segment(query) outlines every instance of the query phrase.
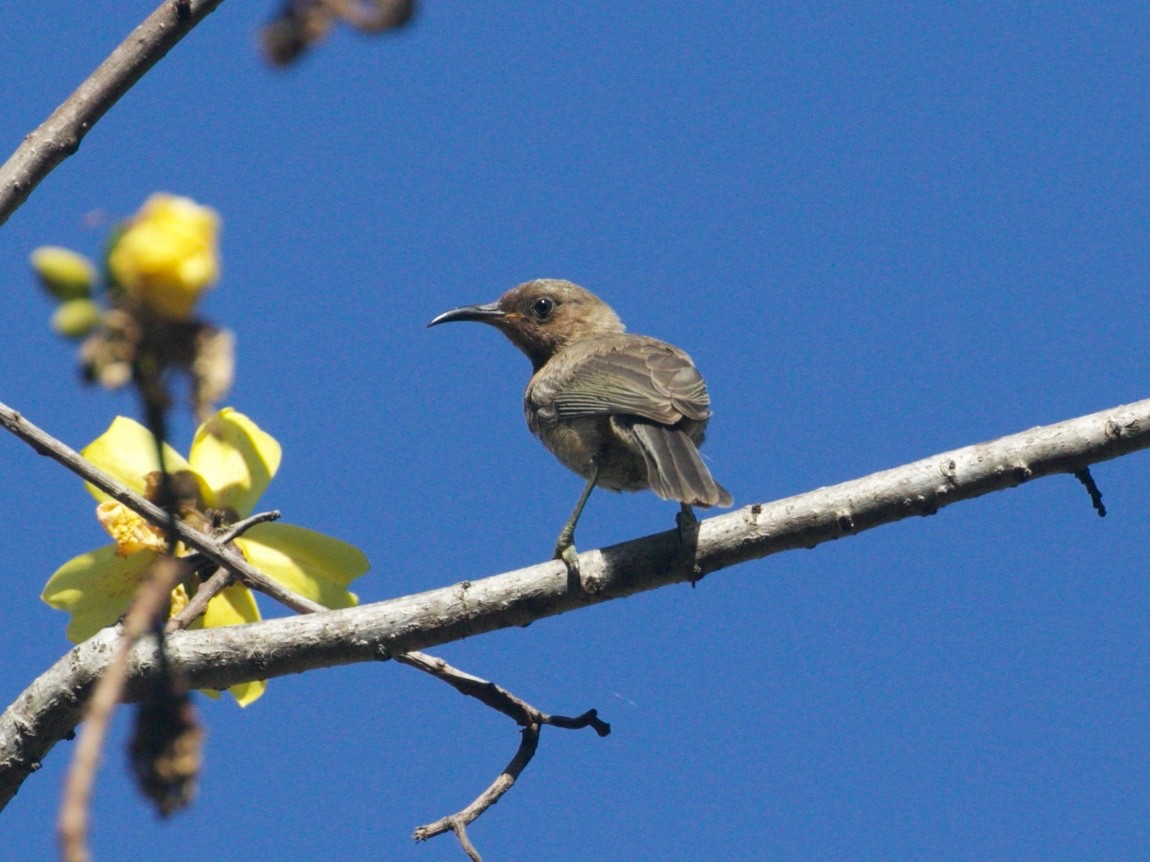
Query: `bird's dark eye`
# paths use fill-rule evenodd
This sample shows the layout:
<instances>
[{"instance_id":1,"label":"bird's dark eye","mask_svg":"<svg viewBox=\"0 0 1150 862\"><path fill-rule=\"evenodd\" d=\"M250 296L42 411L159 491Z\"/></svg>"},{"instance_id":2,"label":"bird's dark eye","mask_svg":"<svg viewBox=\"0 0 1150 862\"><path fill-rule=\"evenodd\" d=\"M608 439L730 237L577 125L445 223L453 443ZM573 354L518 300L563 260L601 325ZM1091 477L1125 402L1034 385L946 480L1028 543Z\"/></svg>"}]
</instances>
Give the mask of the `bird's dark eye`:
<instances>
[{"instance_id":1,"label":"bird's dark eye","mask_svg":"<svg viewBox=\"0 0 1150 862\"><path fill-rule=\"evenodd\" d=\"M531 308L535 317L540 320L546 320L551 314L555 305L554 301L548 297L541 297L533 302Z\"/></svg>"}]
</instances>

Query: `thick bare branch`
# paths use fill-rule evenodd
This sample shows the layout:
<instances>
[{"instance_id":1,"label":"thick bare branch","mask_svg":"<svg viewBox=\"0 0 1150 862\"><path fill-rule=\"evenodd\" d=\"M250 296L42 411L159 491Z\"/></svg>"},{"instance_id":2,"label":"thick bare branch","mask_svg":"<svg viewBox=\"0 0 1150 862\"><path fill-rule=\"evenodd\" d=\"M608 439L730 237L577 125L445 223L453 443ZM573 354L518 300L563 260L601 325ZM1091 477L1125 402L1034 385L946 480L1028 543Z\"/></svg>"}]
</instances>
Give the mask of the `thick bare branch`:
<instances>
[{"instance_id":1,"label":"thick bare branch","mask_svg":"<svg viewBox=\"0 0 1150 862\"><path fill-rule=\"evenodd\" d=\"M0 224L4 223L44 178L62 161L77 150L83 138L105 113L148 71L192 29L218 6L223 0L164 0L156 10L128 36L79 88L52 113L47 120L29 135L0 169Z\"/></svg>"},{"instance_id":2,"label":"thick bare branch","mask_svg":"<svg viewBox=\"0 0 1150 862\"><path fill-rule=\"evenodd\" d=\"M775 502L754 505L700 522L692 547L684 547L676 530L581 554L582 584L569 584L563 562L551 561L517 571L350 609L316 613L221 629L174 633L167 639L169 661L184 673L192 687L223 688L237 683L353 662L379 660L503 628L526 625L542 618L675 583L693 581L720 569L787 550L810 547L911 516L932 514L945 505L1015 486L1052 473L1073 473L1085 466L1150 447L1150 399L938 455L894 469ZM77 647L28 688L0 718L0 805L5 804L26 776L79 719L79 706L107 659L116 635L109 629ZM137 680L157 670L156 646L145 639L134 651L130 677Z\"/></svg>"}]
</instances>

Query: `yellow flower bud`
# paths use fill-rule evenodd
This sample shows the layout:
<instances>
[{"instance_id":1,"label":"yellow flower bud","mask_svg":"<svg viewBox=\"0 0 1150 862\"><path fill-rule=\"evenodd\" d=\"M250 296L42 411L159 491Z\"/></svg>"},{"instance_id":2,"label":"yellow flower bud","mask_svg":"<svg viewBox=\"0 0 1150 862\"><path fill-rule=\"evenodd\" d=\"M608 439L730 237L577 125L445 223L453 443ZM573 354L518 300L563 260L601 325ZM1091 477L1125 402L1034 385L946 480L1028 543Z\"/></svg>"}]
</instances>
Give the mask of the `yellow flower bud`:
<instances>
[{"instance_id":1,"label":"yellow flower bud","mask_svg":"<svg viewBox=\"0 0 1150 862\"><path fill-rule=\"evenodd\" d=\"M63 302L52 315L50 325L55 332L67 338L82 338L98 325L102 316L99 308L92 300L85 298L78 298Z\"/></svg>"},{"instance_id":2,"label":"yellow flower bud","mask_svg":"<svg viewBox=\"0 0 1150 862\"><path fill-rule=\"evenodd\" d=\"M95 267L87 257L69 249L57 246L43 246L33 251L30 257L31 266L45 289L56 298L63 301L89 297L96 277Z\"/></svg>"},{"instance_id":3,"label":"yellow flower bud","mask_svg":"<svg viewBox=\"0 0 1150 862\"><path fill-rule=\"evenodd\" d=\"M201 293L218 279L219 272L218 249L219 217L213 209L201 206L190 199L166 194L153 194L115 242L108 256L108 269L125 293L159 314L174 319L183 320L191 317Z\"/></svg>"}]
</instances>

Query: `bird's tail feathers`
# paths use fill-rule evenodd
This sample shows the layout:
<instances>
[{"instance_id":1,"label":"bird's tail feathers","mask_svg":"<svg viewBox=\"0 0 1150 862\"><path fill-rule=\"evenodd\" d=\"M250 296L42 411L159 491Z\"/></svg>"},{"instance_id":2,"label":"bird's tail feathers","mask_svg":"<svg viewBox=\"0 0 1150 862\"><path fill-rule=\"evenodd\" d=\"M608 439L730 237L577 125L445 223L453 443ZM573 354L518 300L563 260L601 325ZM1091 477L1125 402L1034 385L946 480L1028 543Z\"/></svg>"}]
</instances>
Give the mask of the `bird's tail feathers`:
<instances>
[{"instance_id":1,"label":"bird's tail feathers","mask_svg":"<svg viewBox=\"0 0 1150 862\"><path fill-rule=\"evenodd\" d=\"M661 498L703 507L733 505L730 493L713 479L692 440L684 431L653 423L635 422L633 429L646 463L649 487Z\"/></svg>"}]
</instances>

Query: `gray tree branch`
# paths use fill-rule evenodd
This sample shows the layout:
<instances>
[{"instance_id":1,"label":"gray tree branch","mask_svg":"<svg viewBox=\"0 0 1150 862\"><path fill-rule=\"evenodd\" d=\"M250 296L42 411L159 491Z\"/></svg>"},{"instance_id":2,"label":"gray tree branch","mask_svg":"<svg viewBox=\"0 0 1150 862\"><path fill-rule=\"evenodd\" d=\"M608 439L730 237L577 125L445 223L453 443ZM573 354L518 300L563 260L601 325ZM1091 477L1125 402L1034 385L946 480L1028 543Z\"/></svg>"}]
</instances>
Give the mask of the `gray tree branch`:
<instances>
[{"instance_id":1,"label":"gray tree branch","mask_svg":"<svg viewBox=\"0 0 1150 862\"><path fill-rule=\"evenodd\" d=\"M35 130L29 135L0 169L0 226L4 223L44 178L58 165L77 150L84 137L105 113L182 38L220 4L223 0L165 0L145 21L141 23L83 83Z\"/></svg>"},{"instance_id":2,"label":"gray tree branch","mask_svg":"<svg viewBox=\"0 0 1150 862\"><path fill-rule=\"evenodd\" d=\"M937 455L883 472L770 503L757 504L702 521L686 547L675 530L581 554L582 583L570 583L563 562L551 561L516 571L345 610L320 612L227 628L173 633L166 641L169 659L195 687L221 689L241 682L357 662L381 660L503 628L523 626L549 616L676 583L693 581L729 566L792 549L808 548L911 516L932 514L946 505L1015 486L1054 473L1072 474L1086 466L1150 447L1150 399ZM109 628L72 650L39 678L0 716L0 806L4 806L49 750L77 724L85 697L111 655L119 633ZM133 651L128 679L137 681L158 670L156 644L146 639Z\"/></svg>"}]
</instances>

